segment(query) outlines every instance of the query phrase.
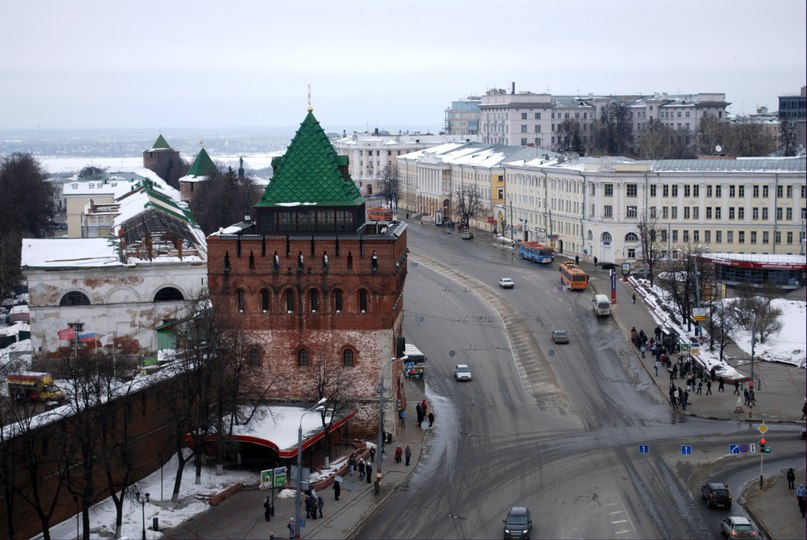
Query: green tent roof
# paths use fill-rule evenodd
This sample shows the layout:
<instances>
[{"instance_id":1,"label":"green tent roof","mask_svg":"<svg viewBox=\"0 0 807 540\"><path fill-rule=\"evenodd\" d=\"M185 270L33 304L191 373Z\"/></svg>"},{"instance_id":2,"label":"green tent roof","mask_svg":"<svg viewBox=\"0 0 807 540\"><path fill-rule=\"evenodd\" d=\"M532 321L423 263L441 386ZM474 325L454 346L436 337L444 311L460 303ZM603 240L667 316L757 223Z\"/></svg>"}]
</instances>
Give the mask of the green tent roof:
<instances>
[{"instance_id":1,"label":"green tent roof","mask_svg":"<svg viewBox=\"0 0 807 540\"><path fill-rule=\"evenodd\" d=\"M310 109L290 144L286 152L276 163L274 174L256 207L292 206L296 204L314 204L320 206L358 206L365 202L354 182L340 170L340 166L344 167L348 164L346 157L338 155Z\"/></svg>"},{"instance_id":2,"label":"green tent roof","mask_svg":"<svg viewBox=\"0 0 807 540\"><path fill-rule=\"evenodd\" d=\"M162 150L171 149L171 148L161 134L160 134L154 144L152 145L151 150Z\"/></svg>"},{"instance_id":3,"label":"green tent roof","mask_svg":"<svg viewBox=\"0 0 807 540\"><path fill-rule=\"evenodd\" d=\"M198 177L205 176L214 176L218 174L218 169L204 148L202 148L188 172L188 176L194 176Z\"/></svg>"}]
</instances>

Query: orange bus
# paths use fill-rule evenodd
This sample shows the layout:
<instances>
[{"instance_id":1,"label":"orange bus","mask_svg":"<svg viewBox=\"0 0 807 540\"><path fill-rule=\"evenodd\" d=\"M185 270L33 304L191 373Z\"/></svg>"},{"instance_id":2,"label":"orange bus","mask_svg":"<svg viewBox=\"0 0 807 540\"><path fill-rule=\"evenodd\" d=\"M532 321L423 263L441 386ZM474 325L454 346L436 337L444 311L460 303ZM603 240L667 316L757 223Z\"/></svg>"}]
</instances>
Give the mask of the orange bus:
<instances>
[{"instance_id":1,"label":"orange bus","mask_svg":"<svg viewBox=\"0 0 807 540\"><path fill-rule=\"evenodd\" d=\"M393 220L394 216L393 210L379 207L367 207L367 218L372 221L386 221L388 222Z\"/></svg>"},{"instance_id":2,"label":"orange bus","mask_svg":"<svg viewBox=\"0 0 807 540\"><path fill-rule=\"evenodd\" d=\"M572 262L564 262L559 265L560 276L562 284L566 287L573 290L584 290L586 289L589 277L582 269Z\"/></svg>"}]
</instances>

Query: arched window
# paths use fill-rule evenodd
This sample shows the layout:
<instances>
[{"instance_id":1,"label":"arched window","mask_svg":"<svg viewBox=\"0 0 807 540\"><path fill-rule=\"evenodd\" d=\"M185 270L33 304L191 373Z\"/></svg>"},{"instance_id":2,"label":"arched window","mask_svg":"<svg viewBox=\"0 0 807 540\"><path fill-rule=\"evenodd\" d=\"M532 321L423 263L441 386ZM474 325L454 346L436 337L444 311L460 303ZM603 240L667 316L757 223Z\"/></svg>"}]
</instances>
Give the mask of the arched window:
<instances>
[{"instance_id":1,"label":"arched window","mask_svg":"<svg viewBox=\"0 0 807 540\"><path fill-rule=\"evenodd\" d=\"M334 289L334 310L338 313L343 310L343 293L341 289Z\"/></svg>"},{"instance_id":2,"label":"arched window","mask_svg":"<svg viewBox=\"0 0 807 540\"><path fill-rule=\"evenodd\" d=\"M309 357L309 352L305 349L300 349L297 354L297 359L298 367L308 367Z\"/></svg>"},{"instance_id":3,"label":"arched window","mask_svg":"<svg viewBox=\"0 0 807 540\"><path fill-rule=\"evenodd\" d=\"M251 366L256 367L260 366L261 362L261 352L260 347L256 346L252 346L249 351L248 360L248 364Z\"/></svg>"},{"instance_id":4,"label":"arched window","mask_svg":"<svg viewBox=\"0 0 807 540\"><path fill-rule=\"evenodd\" d=\"M359 304L360 310L363 314L367 312L368 298L368 294L366 289L361 289L359 292Z\"/></svg>"},{"instance_id":5,"label":"arched window","mask_svg":"<svg viewBox=\"0 0 807 540\"><path fill-rule=\"evenodd\" d=\"M587 240L590 241L594 240L593 239L593 234L591 230L588 230L587 236Z\"/></svg>"},{"instance_id":6,"label":"arched window","mask_svg":"<svg viewBox=\"0 0 807 540\"><path fill-rule=\"evenodd\" d=\"M625 235L625 242L638 242L639 240L638 236L635 232L630 232Z\"/></svg>"},{"instance_id":7,"label":"arched window","mask_svg":"<svg viewBox=\"0 0 807 540\"><path fill-rule=\"evenodd\" d=\"M64 306L90 305L90 300L84 293L76 291L72 291L65 294L61 299L59 305Z\"/></svg>"},{"instance_id":8,"label":"arched window","mask_svg":"<svg viewBox=\"0 0 807 540\"><path fill-rule=\"evenodd\" d=\"M245 310L245 292L240 289L236 291L236 297L237 309L239 313L243 313Z\"/></svg>"},{"instance_id":9,"label":"arched window","mask_svg":"<svg viewBox=\"0 0 807 540\"><path fill-rule=\"evenodd\" d=\"M286 298L286 309L288 313L294 313L294 291L291 289L287 289L285 294Z\"/></svg>"},{"instance_id":10,"label":"arched window","mask_svg":"<svg viewBox=\"0 0 807 540\"><path fill-rule=\"evenodd\" d=\"M269 301L269 289L262 289L260 292L260 296L261 308L263 313L268 313L270 304Z\"/></svg>"},{"instance_id":11,"label":"arched window","mask_svg":"<svg viewBox=\"0 0 807 540\"><path fill-rule=\"evenodd\" d=\"M316 313L318 309L319 295L318 291L315 289L309 290L309 300L310 310L312 313Z\"/></svg>"},{"instance_id":12,"label":"arched window","mask_svg":"<svg viewBox=\"0 0 807 540\"><path fill-rule=\"evenodd\" d=\"M601 235L601 239L600 239L603 245L610 245L612 240L611 234L607 232L603 232Z\"/></svg>"},{"instance_id":13,"label":"arched window","mask_svg":"<svg viewBox=\"0 0 807 540\"><path fill-rule=\"evenodd\" d=\"M156 293L154 301L156 302L167 301L180 301L184 300L183 294L177 289L172 287L166 287L161 289Z\"/></svg>"},{"instance_id":14,"label":"arched window","mask_svg":"<svg viewBox=\"0 0 807 540\"><path fill-rule=\"evenodd\" d=\"M343 367L353 367L354 363L354 353L352 349L345 349L343 352Z\"/></svg>"}]
</instances>

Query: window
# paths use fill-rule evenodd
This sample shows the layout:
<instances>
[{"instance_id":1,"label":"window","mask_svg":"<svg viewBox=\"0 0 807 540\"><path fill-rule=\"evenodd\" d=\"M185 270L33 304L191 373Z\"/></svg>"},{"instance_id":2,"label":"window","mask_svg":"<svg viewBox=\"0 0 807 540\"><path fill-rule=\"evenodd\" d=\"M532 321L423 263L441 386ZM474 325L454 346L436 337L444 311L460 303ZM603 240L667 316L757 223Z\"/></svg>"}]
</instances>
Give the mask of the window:
<instances>
[{"instance_id":1,"label":"window","mask_svg":"<svg viewBox=\"0 0 807 540\"><path fill-rule=\"evenodd\" d=\"M255 367L260 366L261 362L260 361L260 348L256 346L250 348L248 356L248 365Z\"/></svg>"},{"instance_id":2,"label":"window","mask_svg":"<svg viewBox=\"0 0 807 540\"><path fill-rule=\"evenodd\" d=\"M523 125L520 126L521 132L522 133L528 133L528 126L523 124Z\"/></svg>"},{"instance_id":3,"label":"window","mask_svg":"<svg viewBox=\"0 0 807 540\"><path fill-rule=\"evenodd\" d=\"M672 208L671 206L671 218L674 219L678 219L678 211L677 213L678 208L677 206L673 206Z\"/></svg>"},{"instance_id":4,"label":"window","mask_svg":"<svg viewBox=\"0 0 807 540\"><path fill-rule=\"evenodd\" d=\"M669 218L669 207L665 206L663 207L662 208L662 219L666 219L665 220Z\"/></svg>"},{"instance_id":5,"label":"window","mask_svg":"<svg viewBox=\"0 0 807 540\"><path fill-rule=\"evenodd\" d=\"M354 352L350 349L345 349L343 352L343 367L353 367L354 363Z\"/></svg>"},{"instance_id":6,"label":"window","mask_svg":"<svg viewBox=\"0 0 807 540\"><path fill-rule=\"evenodd\" d=\"M674 243L677 243L678 241L678 230L672 230L672 240L670 240Z\"/></svg>"},{"instance_id":7,"label":"window","mask_svg":"<svg viewBox=\"0 0 807 540\"><path fill-rule=\"evenodd\" d=\"M697 220L699 220L699 207L695 206L697 207L692 207L692 219Z\"/></svg>"},{"instance_id":8,"label":"window","mask_svg":"<svg viewBox=\"0 0 807 540\"><path fill-rule=\"evenodd\" d=\"M707 185L706 197L711 198L712 196L712 187L711 185Z\"/></svg>"},{"instance_id":9,"label":"window","mask_svg":"<svg viewBox=\"0 0 807 540\"><path fill-rule=\"evenodd\" d=\"M788 198L792 198L793 196L793 187L792 185L788 185L787 187L786 185L786 197Z\"/></svg>"},{"instance_id":10,"label":"window","mask_svg":"<svg viewBox=\"0 0 807 540\"><path fill-rule=\"evenodd\" d=\"M753 209L752 207L752 220L756 221L757 220L759 219L759 209L758 207L754 207Z\"/></svg>"},{"instance_id":11,"label":"window","mask_svg":"<svg viewBox=\"0 0 807 540\"><path fill-rule=\"evenodd\" d=\"M737 216L739 220L744 220L744 207L738 207L737 210Z\"/></svg>"},{"instance_id":12,"label":"window","mask_svg":"<svg viewBox=\"0 0 807 540\"><path fill-rule=\"evenodd\" d=\"M757 232L755 231L751 231L750 236L750 243L752 244L756 244L757 242Z\"/></svg>"},{"instance_id":13,"label":"window","mask_svg":"<svg viewBox=\"0 0 807 540\"><path fill-rule=\"evenodd\" d=\"M693 242L699 242L700 240L699 230L694 230L693 233Z\"/></svg>"},{"instance_id":14,"label":"window","mask_svg":"<svg viewBox=\"0 0 807 540\"><path fill-rule=\"evenodd\" d=\"M730 198L734 198L735 196L735 187L734 185L730 185L729 188L729 196Z\"/></svg>"},{"instance_id":15,"label":"window","mask_svg":"<svg viewBox=\"0 0 807 540\"><path fill-rule=\"evenodd\" d=\"M769 232L767 231L763 231L762 236L762 243L765 244L769 244Z\"/></svg>"},{"instance_id":16,"label":"window","mask_svg":"<svg viewBox=\"0 0 807 540\"><path fill-rule=\"evenodd\" d=\"M762 210L762 220L768 220L768 209L767 207L763 207Z\"/></svg>"},{"instance_id":17,"label":"window","mask_svg":"<svg viewBox=\"0 0 807 540\"><path fill-rule=\"evenodd\" d=\"M684 196L686 197L690 197L690 185L685 185L684 188Z\"/></svg>"},{"instance_id":18,"label":"window","mask_svg":"<svg viewBox=\"0 0 807 540\"><path fill-rule=\"evenodd\" d=\"M765 185L764 187L763 185L762 196L763 198L767 198L769 195L768 190L769 192L769 186Z\"/></svg>"},{"instance_id":19,"label":"window","mask_svg":"<svg viewBox=\"0 0 807 540\"><path fill-rule=\"evenodd\" d=\"M698 186L697 184L693 186L693 197L699 197L699 184Z\"/></svg>"},{"instance_id":20,"label":"window","mask_svg":"<svg viewBox=\"0 0 807 540\"><path fill-rule=\"evenodd\" d=\"M655 184L651 184L653 185L650 185L650 196L652 197L656 197L657 193L657 187Z\"/></svg>"},{"instance_id":21,"label":"window","mask_svg":"<svg viewBox=\"0 0 807 540\"><path fill-rule=\"evenodd\" d=\"M740 197L744 197L745 187L744 185L739 185L738 188L738 196Z\"/></svg>"},{"instance_id":22,"label":"window","mask_svg":"<svg viewBox=\"0 0 807 540\"><path fill-rule=\"evenodd\" d=\"M337 313L341 312L343 309L343 293L341 289L335 289L334 292L334 308Z\"/></svg>"},{"instance_id":23,"label":"window","mask_svg":"<svg viewBox=\"0 0 807 540\"><path fill-rule=\"evenodd\" d=\"M787 237L787 244L792 244L793 242L793 233L789 231L789 232L785 233L787 234L786 239ZM777 234L780 234L778 231ZM780 243L778 240L777 243Z\"/></svg>"},{"instance_id":24,"label":"window","mask_svg":"<svg viewBox=\"0 0 807 540\"><path fill-rule=\"evenodd\" d=\"M732 243L734 242L733 231L727 231L727 243L731 244Z\"/></svg>"},{"instance_id":25,"label":"window","mask_svg":"<svg viewBox=\"0 0 807 540\"><path fill-rule=\"evenodd\" d=\"M729 211L728 218L730 220L734 220L735 218L735 208L733 207L729 207Z\"/></svg>"},{"instance_id":26,"label":"window","mask_svg":"<svg viewBox=\"0 0 807 540\"><path fill-rule=\"evenodd\" d=\"M298 367L308 367L309 363L309 352L305 349L300 349L297 354L297 359Z\"/></svg>"},{"instance_id":27,"label":"window","mask_svg":"<svg viewBox=\"0 0 807 540\"><path fill-rule=\"evenodd\" d=\"M184 300L184 296L178 289L171 287L166 287L159 290L155 296L154 302L169 301L180 301Z\"/></svg>"},{"instance_id":28,"label":"window","mask_svg":"<svg viewBox=\"0 0 807 540\"><path fill-rule=\"evenodd\" d=\"M541 118L541 114L540 112L536 112L534 115L534 117L536 120L540 120Z\"/></svg>"},{"instance_id":29,"label":"window","mask_svg":"<svg viewBox=\"0 0 807 540\"><path fill-rule=\"evenodd\" d=\"M366 289L361 289L359 292L359 305L361 313L366 313L368 304L368 294Z\"/></svg>"},{"instance_id":30,"label":"window","mask_svg":"<svg viewBox=\"0 0 807 540\"><path fill-rule=\"evenodd\" d=\"M678 186L679 185L676 184L672 185L672 195L673 197L677 197L678 195Z\"/></svg>"},{"instance_id":31,"label":"window","mask_svg":"<svg viewBox=\"0 0 807 540\"><path fill-rule=\"evenodd\" d=\"M783 212L781 207L777 207L776 210L776 219L777 221L782 220Z\"/></svg>"},{"instance_id":32,"label":"window","mask_svg":"<svg viewBox=\"0 0 807 540\"><path fill-rule=\"evenodd\" d=\"M779 198L783 197L783 187L782 185L778 185L777 187L776 185L776 197Z\"/></svg>"},{"instance_id":33,"label":"window","mask_svg":"<svg viewBox=\"0 0 807 540\"><path fill-rule=\"evenodd\" d=\"M721 207L715 207L714 211L715 219L718 220L722 219L722 211Z\"/></svg>"},{"instance_id":34,"label":"window","mask_svg":"<svg viewBox=\"0 0 807 540\"><path fill-rule=\"evenodd\" d=\"M609 197L613 196L613 184L609 183L608 183L604 185L604 192L605 190L604 196L608 196Z\"/></svg>"},{"instance_id":35,"label":"window","mask_svg":"<svg viewBox=\"0 0 807 540\"><path fill-rule=\"evenodd\" d=\"M613 216L613 209L612 205L606 205L604 206L603 217L606 218L612 218Z\"/></svg>"},{"instance_id":36,"label":"window","mask_svg":"<svg viewBox=\"0 0 807 540\"><path fill-rule=\"evenodd\" d=\"M792 208L786 208L786 220L788 221L792 221L793 217L793 215Z\"/></svg>"},{"instance_id":37,"label":"window","mask_svg":"<svg viewBox=\"0 0 807 540\"><path fill-rule=\"evenodd\" d=\"M318 310L319 294L316 289L309 290L309 301L310 311L315 314Z\"/></svg>"},{"instance_id":38,"label":"window","mask_svg":"<svg viewBox=\"0 0 807 540\"><path fill-rule=\"evenodd\" d=\"M669 186L665 184L665 185L662 186L663 197L668 197L669 195Z\"/></svg>"},{"instance_id":39,"label":"window","mask_svg":"<svg viewBox=\"0 0 807 540\"><path fill-rule=\"evenodd\" d=\"M72 291L65 294L61 299L59 305L62 306L69 306L90 305L90 300L84 293L76 291Z\"/></svg>"},{"instance_id":40,"label":"window","mask_svg":"<svg viewBox=\"0 0 807 540\"><path fill-rule=\"evenodd\" d=\"M683 230L683 241L684 243L688 243L690 241L689 238L689 230L685 230L687 229Z\"/></svg>"},{"instance_id":41,"label":"window","mask_svg":"<svg viewBox=\"0 0 807 540\"><path fill-rule=\"evenodd\" d=\"M745 243L745 232L743 231L738 231L738 243L742 244Z\"/></svg>"},{"instance_id":42,"label":"window","mask_svg":"<svg viewBox=\"0 0 807 540\"><path fill-rule=\"evenodd\" d=\"M711 232L710 230L706 230L705 232L704 230L704 240L706 244L711 243Z\"/></svg>"},{"instance_id":43,"label":"window","mask_svg":"<svg viewBox=\"0 0 807 540\"><path fill-rule=\"evenodd\" d=\"M527 138L521 138L521 146L525 146L529 143L527 143Z\"/></svg>"},{"instance_id":44,"label":"window","mask_svg":"<svg viewBox=\"0 0 807 540\"><path fill-rule=\"evenodd\" d=\"M634 248L628 248L627 253L627 258L630 259L635 259L636 257L636 249Z\"/></svg>"},{"instance_id":45,"label":"window","mask_svg":"<svg viewBox=\"0 0 807 540\"><path fill-rule=\"evenodd\" d=\"M267 313L269 310L269 293L268 289L262 289L260 293L260 297L261 307L263 313Z\"/></svg>"},{"instance_id":46,"label":"window","mask_svg":"<svg viewBox=\"0 0 807 540\"><path fill-rule=\"evenodd\" d=\"M636 218L637 216L637 206L633 205L628 205L627 208L626 217L629 218Z\"/></svg>"},{"instance_id":47,"label":"window","mask_svg":"<svg viewBox=\"0 0 807 540\"><path fill-rule=\"evenodd\" d=\"M286 298L286 307L287 313L294 313L294 291L291 289L287 289L285 294Z\"/></svg>"},{"instance_id":48,"label":"window","mask_svg":"<svg viewBox=\"0 0 807 540\"><path fill-rule=\"evenodd\" d=\"M626 196L629 197L636 197L637 195L637 184L626 184Z\"/></svg>"},{"instance_id":49,"label":"window","mask_svg":"<svg viewBox=\"0 0 807 540\"><path fill-rule=\"evenodd\" d=\"M657 213L656 208L655 206L651 206L650 209L650 219L656 219L656 215Z\"/></svg>"},{"instance_id":50,"label":"window","mask_svg":"<svg viewBox=\"0 0 807 540\"><path fill-rule=\"evenodd\" d=\"M236 291L236 297L237 309L239 313L243 313L245 310L245 292L240 289Z\"/></svg>"},{"instance_id":51,"label":"window","mask_svg":"<svg viewBox=\"0 0 807 540\"><path fill-rule=\"evenodd\" d=\"M706 219L712 219L712 207L706 207Z\"/></svg>"},{"instance_id":52,"label":"window","mask_svg":"<svg viewBox=\"0 0 807 540\"><path fill-rule=\"evenodd\" d=\"M667 230L665 229L663 229L659 232L661 232L660 237L660 241L663 243L667 242Z\"/></svg>"},{"instance_id":53,"label":"window","mask_svg":"<svg viewBox=\"0 0 807 540\"><path fill-rule=\"evenodd\" d=\"M630 232L625 235L625 242L638 242L639 240L638 236L635 232Z\"/></svg>"},{"instance_id":54,"label":"window","mask_svg":"<svg viewBox=\"0 0 807 540\"><path fill-rule=\"evenodd\" d=\"M684 207L684 219L689 220L690 218L690 207Z\"/></svg>"},{"instance_id":55,"label":"window","mask_svg":"<svg viewBox=\"0 0 807 540\"><path fill-rule=\"evenodd\" d=\"M752 191L752 196L755 198L759 197L759 187L758 185L754 185Z\"/></svg>"},{"instance_id":56,"label":"window","mask_svg":"<svg viewBox=\"0 0 807 540\"><path fill-rule=\"evenodd\" d=\"M715 231L715 242L718 244L722 243L722 231Z\"/></svg>"}]
</instances>

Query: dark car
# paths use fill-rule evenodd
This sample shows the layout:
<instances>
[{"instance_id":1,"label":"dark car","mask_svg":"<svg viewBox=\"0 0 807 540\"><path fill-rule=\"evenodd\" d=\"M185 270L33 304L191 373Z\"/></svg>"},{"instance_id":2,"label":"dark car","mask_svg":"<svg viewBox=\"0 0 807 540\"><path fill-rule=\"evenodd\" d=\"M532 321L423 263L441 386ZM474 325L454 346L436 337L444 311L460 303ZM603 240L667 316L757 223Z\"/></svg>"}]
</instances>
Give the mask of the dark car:
<instances>
[{"instance_id":1,"label":"dark car","mask_svg":"<svg viewBox=\"0 0 807 540\"><path fill-rule=\"evenodd\" d=\"M727 485L722 483L707 483L702 486L702 496L706 506L711 508L720 507L730 508L732 504L732 499Z\"/></svg>"},{"instance_id":2,"label":"dark car","mask_svg":"<svg viewBox=\"0 0 807 540\"><path fill-rule=\"evenodd\" d=\"M612 262L604 262L600 264L600 265L602 269L609 270L616 269L616 264Z\"/></svg>"},{"instance_id":3,"label":"dark car","mask_svg":"<svg viewBox=\"0 0 807 540\"><path fill-rule=\"evenodd\" d=\"M530 537L530 532L532 528L532 524L530 512L526 507L513 506L509 511L504 522L504 540L513 540L511 539L528 540Z\"/></svg>"}]
</instances>

